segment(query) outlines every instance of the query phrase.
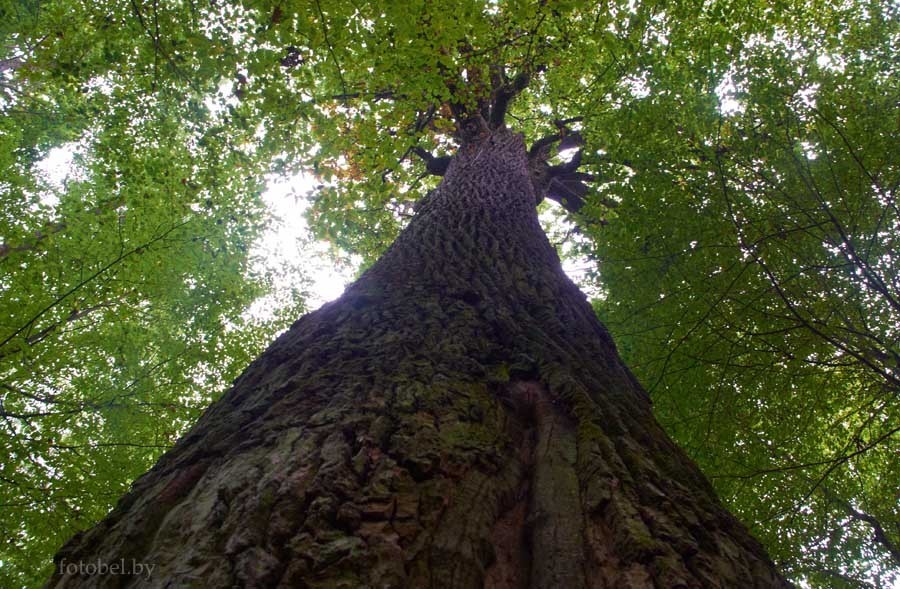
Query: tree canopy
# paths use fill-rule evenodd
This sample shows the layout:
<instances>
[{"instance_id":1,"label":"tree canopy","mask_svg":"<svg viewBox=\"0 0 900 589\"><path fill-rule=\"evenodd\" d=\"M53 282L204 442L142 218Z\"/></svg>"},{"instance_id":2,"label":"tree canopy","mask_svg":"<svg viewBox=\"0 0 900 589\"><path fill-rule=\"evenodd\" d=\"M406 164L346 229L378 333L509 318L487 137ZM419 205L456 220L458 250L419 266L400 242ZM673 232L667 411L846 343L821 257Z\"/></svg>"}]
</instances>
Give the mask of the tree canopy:
<instances>
[{"instance_id":1,"label":"tree canopy","mask_svg":"<svg viewBox=\"0 0 900 589\"><path fill-rule=\"evenodd\" d=\"M434 183L433 173L457 142L459 113L494 97L512 127L556 152L556 165L581 164L550 194L572 229L560 234L561 252L596 262L583 281L626 358L653 397L658 418L710 476L725 501L766 545L787 575L812 587L885 586L900 579L900 524L896 496L900 306L897 127L897 7L877 2L774 2L378 1L320 0L199 3L161 0L20 2L0 2L0 216L0 410L5 454L0 489L4 535L0 567L16 586L41 582L52 552L70 534L94 521L303 305L302 295L289 300L270 321L255 320L244 311L271 286L272 276L251 271L251 246L269 222L261 197L267 175L312 174L319 180L307 213L315 235L370 264L389 245ZM58 146L76 154L68 180L57 186L42 171L42 161Z\"/></svg>"}]
</instances>

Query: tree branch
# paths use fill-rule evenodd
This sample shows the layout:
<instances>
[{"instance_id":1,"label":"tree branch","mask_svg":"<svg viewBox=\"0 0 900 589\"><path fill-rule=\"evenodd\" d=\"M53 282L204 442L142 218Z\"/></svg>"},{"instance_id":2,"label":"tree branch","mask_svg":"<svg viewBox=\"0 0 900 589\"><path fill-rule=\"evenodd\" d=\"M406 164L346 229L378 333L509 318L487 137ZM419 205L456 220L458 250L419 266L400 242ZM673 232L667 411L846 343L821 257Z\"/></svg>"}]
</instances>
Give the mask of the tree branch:
<instances>
[{"instance_id":1,"label":"tree branch","mask_svg":"<svg viewBox=\"0 0 900 589\"><path fill-rule=\"evenodd\" d=\"M326 46L331 57L335 64L342 88L343 94L348 94L346 83L343 76L341 65L334 51L332 44L329 39L328 29L323 12L321 8L319 0L315 0L315 5L321 20L324 38Z\"/></svg>"},{"instance_id":2,"label":"tree branch","mask_svg":"<svg viewBox=\"0 0 900 589\"><path fill-rule=\"evenodd\" d=\"M533 143L529 151L529 158L544 157L548 156L547 148L555 143L560 142L560 149L568 149L574 147L580 146L584 144L583 138L579 131L572 131L568 129L567 125L572 122L579 122L583 117L576 117L568 119L553 121L559 130L558 133L540 138Z\"/></svg>"},{"instance_id":3,"label":"tree branch","mask_svg":"<svg viewBox=\"0 0 900 589\"><path fill-rule=\"evenodd\" d=\"M360 98L368 98L375 101L400 99L405 98L405 96L397 95L391 90L384 90L382 91L377 91L373 93L355 92L338 94L330 96L331 99L336 100L350 100Z\"/></svg>"},{"instance_id":4,"label":"tree branch","mask_svg":"<svg viewBox=\"0 0 900 589\"><path fill-rule=\"evenodd\" d=\"M114 266L118 264L133 254L137 253L164 239L172 232L190 222L190 220L178 224L165 231L160 235L130 250L123 252L118 256L95 272L58 297L52 302L37 313L23 325L13 332L0 343L0 349L7 344L24 331L34 325L43 315L57 306L70 296Z\"/></svg>"},{"instance_id":5,"label":"tree branch","mask_svg":"<svg viewBox=\"0 0 900 589\"><path fill-rule=\"evenodd\" d=\"M423 148L416 145L410 149L425 162L427 173L438 176L443 176L446 172L452 158L449 156L443 156L437 157L432 154Z\"/></svg>"},{"instance_id":6,"label":"tree branch","mask_svg":"<svg viewBox=\"0 0 900 589\"><path fill-rule=\"evenodd\" d=\"M891 540L887 535L878 519L867 513L856 510L849 502L842 500L840 503L852 518L867 524L872 528L874 541L884 547L886 551L890 554L896 564L900 565L900 550Z\"/></svg>"},{"instance_id":7,"label":"tree branch","mask_svg":"<svg viewBox=\"0 0 900 589\"><path fill-rule=\"evenodd\" d=\"M6 243L0 243L0 260L15 252L27 251L36 249L39 243L51 235L58 233L66 229L67 225L65 222L49 223L45 230L35 230L31 236L31 240L16 246L12 246Z\"/></svg>"},{"instance_id":8,"label":"tree branch","mask_svg":"<svg viewBox=\"0 0 900 589\"><path fill-rule=\"evenodd\" d=\"M493 128L501 128L504 124L506 115L510 102L527 87L531 79L531 73L526 70L522 70L511 82L507 80L505 75L501 71L500 76L495 78L495 83L500 82L500 86L495 88L495 92L490 109L489 125Z\"/></svg>"}]
</instances>

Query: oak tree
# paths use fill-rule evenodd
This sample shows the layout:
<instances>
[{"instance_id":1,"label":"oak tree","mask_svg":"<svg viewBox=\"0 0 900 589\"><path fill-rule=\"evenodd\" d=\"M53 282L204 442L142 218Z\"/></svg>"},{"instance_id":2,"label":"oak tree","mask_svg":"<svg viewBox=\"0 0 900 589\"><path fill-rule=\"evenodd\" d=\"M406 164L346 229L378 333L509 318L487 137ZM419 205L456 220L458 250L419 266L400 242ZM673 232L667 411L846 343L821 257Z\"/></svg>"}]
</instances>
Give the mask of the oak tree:
<instances>
[{"instance_id":1,"label":"oak tree","mask_svg":"<svg viewBox=\"0 0 900 589\"><path fill-rule=\"evenodd\" d=\"M96 130L70 123L48 125L41 149L67 139L109 134L111 150L90 149L100 169L121 167L123 145L180 150L191 171L211 160L216 173L168 181L204 191L205 200L171 191L167 213L188 202L225 211L259 204L241 183L266 170L306 169L321 179L309 212L317 234L373 266L339 303L301 321L250 369L225 401L135 489L111 521L137 521L124 511L166 488L159 512L148 508L136 530L170 529L186 511L210 507L196 498L222 478L223 463L248 464L229 450L199 458L192 446L203 435L221 447L239 424L262 423L254 440L275 440L258 410L334 390L333 414L316 416L304 455L313 470L302 487L303 529L319 530L294 548L341 562L378 553L348 538L370 537L388 520L404 551L410 534L433 538L420 516L421 484L492 471L473 456L514 469L484 486L497 492L473 522L499 518L486 544L459 569L497 581L526 550L515 537L553 546L541 525L515 517L549 512L537 474L572 464L563 438L544 464L532 450L547 423L577 436L574 468L581 504L567 524L586 534L596 526L625 531L618 546L660 580L694 549L662 538L703 536L674 510L638 492L668 451L638 452L606 476L613 495L591 504L590 441L621 439L613 454L658 436L635 440L635 428L657 431L642 408L623 432L591 427L598 410L622 414L632 383L598 333L560 335L560 316L597 327L571 294L534 225L521 210L522 236L508 236L510 223L444 206L486 192L518 212L495 179L465 193L447 186L470 146L514 143L506 127L526 136L514 157L501 149L483 165L518 170L524 160L534 200L556 200L572 225L561 248L598 260L594 303L654 399L657 414L792 577L816 586L888 584L897 571L894 437L897 351L896 181L896 121L886 114L895 102L896 9L871 2L674 5L560 2L366 3L312 1L210 5L58 3L9 45L4 91L44 99L36 88L56 88L45 114L76 112ZM308 383L283 381L282 393L249 390L260 372L288 361L279 357L308 325L332 324L348 329L306 352ZM417 517L397 516L401 504L367 511L375 474L392 462L403 490L387 487ZM389 363L408 353L420 363L389 374L333 374L337 365L355 366L345 335L361 361L373 352ZM265 546L257 530L234 547L262 569L229 571L231 575L274 574L289 552L252 559ZM9 243L21 256L36 251L70 224L53 216ZM495 267L496 278L463 284L435 268L479 267L476 258ZM244 515L253 518L287 501L275 476ZM403 236L385 257L422 271L406 275L379 258L409 222L408 234L447 237L438 244L423 238L419 251ZM591 339L611 371L603 376L567 348ZM397 328L397 343L383 343L373 320L409 322L419 336ZM227 491L213 502L232 527L242 517ZM653 541L632 553L628 546L639 519ZM392 283L419 283L420 308ZM385 384L381 393L349 392L360 380ZM97 204L73 190L68 197L91 215ZM292 429L324 408L298 407ZM257 408L225 418L225 407L246 402ZM549 334L556 344L538 353L528 346ZM487 244L522 242L532 244L495 253ZM405 456L409 439L425 451L425 459ZM697 480L686 504L706 503ZM450 550L464 550L474 539L466 530ZM441 364L444 358L473 358L466 368ZM534 583L554 567L535 561ZM360 397L374 400L366 410L346 409ZM166 120L170 134L159 136L150 122ZM518 442L524 451L511 461L504 452ZM307 557L307 579L323 563ZM431 496L455 506L442 486ZM118 124L103 108L121 104ZM305 394L320 375L329 383ZM463 426L470 448L453 436ZM48 116L21 119L41 126ZM110 196L123 189L106 179Z\"/></svg>"}]
</instances>

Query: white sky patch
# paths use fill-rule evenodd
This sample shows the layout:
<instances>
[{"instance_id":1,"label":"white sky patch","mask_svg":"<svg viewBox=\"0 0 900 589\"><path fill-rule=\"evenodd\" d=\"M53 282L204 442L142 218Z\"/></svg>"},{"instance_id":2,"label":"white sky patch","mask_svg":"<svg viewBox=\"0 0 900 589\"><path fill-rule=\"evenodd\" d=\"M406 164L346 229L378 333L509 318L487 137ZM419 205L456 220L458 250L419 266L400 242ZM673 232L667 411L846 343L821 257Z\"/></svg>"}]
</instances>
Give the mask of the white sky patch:
<instances>
[{"instance_id":1,"label":"white sky patch","mask_svg":"<svg viewBox=\"0 0 900 589\"><path fill-rule=\"evenodd\" d=\"M651 91L649 86L646 72L642 72L639 76L630 76L625 78L622 83L629 91L634 98L639 99L645 98L650 95Z\"/></svg>"},{"instance_id":2,"label":"white sky patch","mask_svg":"<svg viewBox=\"0 0 900 589\"><path fill-rule=\"evenodd\" d=\"M744 112L745 108L744 103L735 97L738 95L739 89L735 83L732 75L730 73L726 75L715 89L715 93L719 98L719 111L724 115L740 114Z\"/></svg>"},{"instance_id":3,"label":"white sky patch","mask_svg":"<svg viewBox=\"0 0 900 589\"><path fill-rule=\"evenodd\" d=\"M554 201L546 200L548 205L539 215L539 220L552 244L556 242L559 246L563 271L590 299L603 298L603 292L592 279L597 269L596 262L588 257L579 254L576 250L578 242L585 239L574 231L575 224L566 218L561 206Z\"/></svg>"},{"instance_id":4,"label":"white sky patch","mask_svg":"<svg viewBox=\"0 0 900 589\"><path fill-rule=\"evenodd\" d=\"M815 145L806 141L802 141L804 142L800 142L800 147L807 159L813 160L817 158L818 154L815 148Z\"/></svg>"},{"instance_id":5,"label":"white sky patch","mask_svg":"<svg viewBox=\"0 0 900 589\"><path fill-rule=\"evenodd\" d=\"M74 159L77 147L77 143L69 143L51 149L46 157L34 165L37 171L50 186L57 190L63 190L67 179L75 171ZM59 203L59 198L55 191L45 191L40 194L41 202L51 207L56 207Z\"/></svg>"},{"instance_id":6,"label":"white sky patch","mask_svg":"<svg viewBox=\"0 0 900 589\"><path fill-rule=\"evenodd\" d=\"M824 70L836 73L843 73L846 68L846 61L842 56L838 55L821 54L817 56L816 61L817 65Z\"/></svg>"},{"instance_id":7,"label":"white sky patch","mask_svg":"<svg viewBox=\"0 0 900 589\"><path fill-rule=\"evenodd\" d=\"M274 219L269 229L257 240L251 251L255 271L261 274L267 273L274 276L274 293L255 302L248 311L249 315L260 318L271 316L275 310L272 305L286 302L286 293L297 287L302 278L312 279L309 291L308 308L313 309L340 296L346 285L352 281L355 268L339 266L331 260L328 244L312 240L304 214L309 205L306 196L315 184L315 179L307 175L299 174L288 178L272 176L268 180L268 188L262 196ZM51 149L46 157L35 165L36 171L47 183L51 189L42 191L40 198L44 204L54 208L59 202L58 192L64 191L67 180L80 177L76 157L82 146L80 142L73 142Z\"/></svg>"},{"instance_id":8,"label":"white sky patch","mask_svg":"<svg viewBox=\"0 0 900 589\"><path fill-rule=\"evenodd\" d=\"M794 100L807 107L812 108L816 108L816 96L820 86L817 82L800 88L795 95Z\"/></svg>"},{"instance_id":9,"label":"white sky patch","mask_svg":"<svg viewBox=\"0 0 900 589\"><path fill-rule=\"evenodd\" d=\"M111 96L115 88L113 81L114 74L110 74L106 76L97 76L90 79L85 86L86 90L97 92L106 96Z\"/></svg>"},{"instance_id":10,"label":"white sky patch","mask_svg":"<svg viewBox=\"0 0 900 589\"><path fill-rule=\"evenodd\" d=\"M561 150L558 151L557 155L560 160L565 163L571 162L571 161L576 154L581 148L579 146L575 146L570 148Z\"/></svg>"},{"instance_id":11,"label":"white sky patch","mask_svg":"<svg viewBox=\"0 0 900 589\"><path fill-rule=\"evenodd\" d=\"M225 80L219 86L216 94L208 96L204 99L204 104L213 115L220 115L226 110L227 106L237 107L240 103L238 99L234 94L234 80Z\"/></svg>"},{"instance_id":12,"label":"white sky patch","mask_svg":"<svg viewBox=\"0 0 900 589\"><path fill-rule=\"evenodd\" d=\"M308 305L313 309L340 296L345 288L353 279L353 269L338 266L327 256L330 247L327 243L312 241L310 231L305 219L305 212L309 205L306 196L317 182L311 175L299 174L287 178L271 177L263 198L275 220L269 229L254 246L250 253L261 265L257 270L280 265L301 267L312 280L311 295ZM290 274L278 276L287 281L275 284L276 290L289 289L294 285L290 284Z\"/></svg>"}]
</instances>

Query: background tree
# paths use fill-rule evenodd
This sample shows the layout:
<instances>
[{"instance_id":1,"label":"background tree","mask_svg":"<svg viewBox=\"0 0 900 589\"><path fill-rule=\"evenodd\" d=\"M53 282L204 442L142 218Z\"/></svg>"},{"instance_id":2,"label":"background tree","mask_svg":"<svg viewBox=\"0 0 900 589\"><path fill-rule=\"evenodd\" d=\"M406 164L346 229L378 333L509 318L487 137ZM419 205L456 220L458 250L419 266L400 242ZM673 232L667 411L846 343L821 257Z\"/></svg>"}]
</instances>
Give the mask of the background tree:
<instances>
[{"instance_id":1,"label":"background tree","mask_svg":"<svg viewBox=\"0 0 900 589\"><path fill-rule=\"evenodd\" d=\"M218 175L229 178L241 211L258 210L251 191L240 187L233 163L256 172L307 167L323 180L310 212L319 235L371 262L393 239L432 182L414 152L450 153L445 136L454 123L450 97L463 104L482 93L502 63L510 73L529 72L529 83L507 114L533 140L555 133L560 120L586 144L579 162L584 174L553 192L578 222L579 249L601 260L603 300L595 304L657 401L657 413L793 575L814 584L889 583L895 576L897 517L892 487L898 464L889 451L897 421L892 402L896 397L896 265L889 252L896 235L896 121L885 114L895 102L896 15L893 8L867 2L835 5L713 3L704 7L614 3L590 7L572 3L423 4L277 3L175 8L154 3L111 6L67 2L15 13L4 62L4 90L11 96L41 86L27 109L42 115L8 119L9 154L40 150L8 168L20 187L33 181L32 164L48 146L84 135L80 129L124 129L108 136L111 149L91 151L107 170L140 129L166 119L170 137L198 138L159 144L189 151L182 161L221 162L221 168L195 185L207 190ZM36 220L7 246L27 255L52 218L17 214L9 225ZM104 102L111 80L118 80L123 92ZM10 324L15 332L43 307ZM106 104L123 104L117 124ZM210 109L206 99L219 95L223 110ZM33 546L40 534L26 534L18 544ZM98 206L72 192L84 211ZM131 117L141 104L155 117ZM183 107L184 96L194 96L194 112ZM802 415L803 429L784 427ZM56 323L73 310L59 307ZM228 155L207 159L204 149ZM829 559L814 560L824 545Z\"/></svg>"},{"instance_id":2,"label":"background tree","mask_svg":"<svg viewBox=\"0 0 900 589\"><path fill-rule=\"evenodd\" d=\"M101 517L135 477L148 468L286 321L277 314L270 322L244 317L244 311L270 288L273 276L251 272L250 247L267 222L259 195L267 165L252 131L230 123L237 111L219 91L223 58L214 49L224 29L199 35L198 15L187 8L152 10L150 6L117 6L92 3L11 3L5 5L0 22L0 42L4 51L0 84L0 356L0 444L4 458L0 467L0 575L9 586L39 585L46 576L47 559L67 537ZM61 186L48 176L41 161L58 145L75 155ZM303 310L295 303L282 310L288 316Z\"/></svg>"},{"instance_id":3,"label":"background tree","mask_svg":"<svg viewBox=\"0 0 900 589\"><path fill-rule=\"evenodd\" d=\"M737 511L748 514L773 555L798 577L827 586L883 586L896 579L898 527L896 493L885 481L896 478L898 326L897 201L896 120L886 117L897 97L892 49L897 43L896 15L872 4L801 11L774 25L769 32L734 39L721 83L719 112L700 118L673 106L662 91L649 93L626 135L641 138L639 146L619 145L610 157L630 160L634 175L618 193L622 200L616 216L586 248L597 253L607 298L597 306L641 378L652 391L659 417L700 462ZM722 20L746 22L748 16L721 14ZM797 552L797 542L816 549ZM690 59L695 48L687 46L683 59Z\"/></svg>"}]
</instances>

